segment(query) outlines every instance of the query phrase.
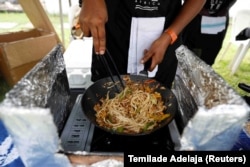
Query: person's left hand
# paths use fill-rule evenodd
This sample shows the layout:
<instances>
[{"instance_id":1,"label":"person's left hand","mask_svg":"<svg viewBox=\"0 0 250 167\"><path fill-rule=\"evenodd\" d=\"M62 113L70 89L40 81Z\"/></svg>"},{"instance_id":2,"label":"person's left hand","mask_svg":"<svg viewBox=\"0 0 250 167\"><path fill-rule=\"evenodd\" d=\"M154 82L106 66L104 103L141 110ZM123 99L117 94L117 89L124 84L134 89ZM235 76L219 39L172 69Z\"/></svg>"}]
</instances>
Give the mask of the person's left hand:
<instances>
[{"instance_id":1,"label":"person's left hand","mask_svg":"<svg viewBox=\"0 0 250 167\"><path fill-rule=\"evenodd\" d=\"M161 63L164 57L165 53L167 49L170 44L171 40L170 36L166 33L163 33L160 37L153 42L148 50L146 48L144 51L144 55L142 59L141 58L141 63L143 64L149 60L151 57L151 65L148 70L151 71L153 71L156 66Z\"/></svg>"}]
</instances>

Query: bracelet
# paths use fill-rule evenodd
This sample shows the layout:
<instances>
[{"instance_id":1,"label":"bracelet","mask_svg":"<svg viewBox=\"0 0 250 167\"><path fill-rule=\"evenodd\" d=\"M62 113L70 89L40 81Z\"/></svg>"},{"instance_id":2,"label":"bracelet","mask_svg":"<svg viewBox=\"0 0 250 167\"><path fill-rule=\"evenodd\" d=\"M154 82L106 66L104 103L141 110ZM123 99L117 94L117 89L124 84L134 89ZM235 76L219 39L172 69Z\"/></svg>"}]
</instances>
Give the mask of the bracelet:
<instances>
[{"instance_id":1,"label":"bracelet","mask_svg":"<svg viewBox=\"0 0 250 167\"><path fill-rule=\"evenodd\" d=\"M79 7L82 7L82 0L79 0Z\"/></svg>"},{"instance_id":2,"label":"bracelet","mask_svg":"<svg viewBox=\"0 0 250 167\"><path fill-rule=\"evenodd\" d=\"M167 33L171 38L171 45L176 41L178 37L177 37L176 33L172 30L170 29L168 29L163 32Z\"/></svg>"}]
</instances>

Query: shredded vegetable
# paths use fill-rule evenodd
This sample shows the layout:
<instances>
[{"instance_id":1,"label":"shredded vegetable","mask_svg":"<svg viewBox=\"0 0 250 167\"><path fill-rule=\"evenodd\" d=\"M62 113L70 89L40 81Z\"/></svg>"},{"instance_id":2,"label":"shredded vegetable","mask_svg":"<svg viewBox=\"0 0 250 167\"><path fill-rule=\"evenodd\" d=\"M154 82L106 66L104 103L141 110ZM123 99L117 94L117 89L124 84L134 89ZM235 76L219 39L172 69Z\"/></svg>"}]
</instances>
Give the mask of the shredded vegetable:
<instances>
[{"instance_id":1,"label":"shredded vegetable","mask_svg":"<svg viewBox=\"0 0 250 167\"><path fill-rule=\"evenodd\" d=\"M162 121L170 116L169 114L165 114L164 111L166 108L162 99L161 94L155 91L155 89L150 87L148 83L134 82L128 77L123 79L126 83L126 86L124 90L118 94L114 98L110 98L109 91L106 96L106 97L101 99L100 103L99 103L94 106L94 110L96 111L96 116L97 122L100 126L117 132L132 133L130 134L144 132L152 129L156 126Z\"/></svg>"}]
</instances>

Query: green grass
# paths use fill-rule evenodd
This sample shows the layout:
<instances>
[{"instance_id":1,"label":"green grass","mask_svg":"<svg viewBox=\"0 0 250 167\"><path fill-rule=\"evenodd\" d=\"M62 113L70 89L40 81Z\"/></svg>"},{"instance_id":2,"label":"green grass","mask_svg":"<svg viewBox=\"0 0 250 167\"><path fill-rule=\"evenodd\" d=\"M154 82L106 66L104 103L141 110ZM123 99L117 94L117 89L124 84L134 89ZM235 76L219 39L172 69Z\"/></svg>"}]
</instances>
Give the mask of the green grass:
<instances>
[{"instance_id":1,"label":"green grass","mask_svg":"<svg viewBox=\"0 0 250 167\"><path fill-rule=\"evenodd\" d=\"M0 76L0 102L4 99L5 95L5 93L9 91L11 88L5 81L3 78L3 77Z\"/></svg>"},{"instance_id":2,"label":"green grass","mask_svg":"<svg viewBox=\"0 0 250 167\"><path fill-rule=\"evenodd\" d=\"M230 75L230 70L228 67L237 49L237 45L231 45L231 46L227 52L227 54L221 59L222 54L225 50L228 43L230 39L231 27L231 23L230 25L227 34L224 40L223 46L213 66L213 69L227 82L241 95L250 95L238 88L238 84L239 82L243 82L249 84L250 84L250 52L249 50L247 54L240 65L240 66L234 75ZM0 23L3 22L14 22L19 23L14 27L10 29L1 29L0 27L0 33L12 31L18 31L30 27L31 25L28 18L27 17L24 13L0 13L0 19L1 17ZM62 37L61 30L60 19L58 15L48 15L50 20L55 28L56 31L61 39L62 40L61 35ZM6 92L10 89L11 89L6 83L2 77L0 75L0 101L2 101ZM69 43L70 31L68 27L67 27L65 28L64 29L65 41L64 45L66 49ZM68 16L63 16L64 23L68 23Z\"/></svg>"},{"instance_id":3,"label":"green grass","mask_svg":"<svg viewBox=\"0 0 250 167\"><path fill-rule=\"evenodd\" d=\"M0 29L0 33L5 32L11 31L15 31L19 30L23 28L25 24L29 23L29 19L27 17L25 13L14 13L2 12L4 13L0 13L1 18L1 22L9 22L18 23L16 24L18 25L13 28L5 30L7 29Z\"/></svg>"},{"instance_id":4,"label":"green grass","mask_svg":"<svg viewBox=\"0 0 250 167\"><path fill-rule=\"evenodd\" d=\"M229 49L223 57L222 56L225 51L230 40L231 26L231 24L230 23L227 34L224 40L223 46L216 60L214 66L213 64L213 69L223 78L228 82L230 86L234 88L240 95L250 95L250 94L238 88L238 83L242 82L250 85L250 50L248 50L248 51L234 75L231 75L231 72L229 66L231 63L231 62L233 59L238 47L234 44L231 45Z\"/></svg>"},{"instance_id":5,"label":"green grass","mask_svg":"<svg viewBox=\"0 0 250 167\"><path fill-rule=\"evenodd\" d=\"M9 22L17 23L16 26L15 26L11 28L0 28L0 33L12 32L29 29L33 27L25 13L13 13L3 12L1 13L0 14L0 19L1 17L0 23ZM48 16L56 31L61 41L63 41L62 36L60 19L58 15L52 14L48 15ZM64 46L67 47L69 43L70 39L69 37L70 33L70 29L67 27L68 28L64 28L64 33L65 37L64 39L65 41ZM68 16L64 14L63 19L64 23L68 23Z\"/></svg>"}]
</instances>

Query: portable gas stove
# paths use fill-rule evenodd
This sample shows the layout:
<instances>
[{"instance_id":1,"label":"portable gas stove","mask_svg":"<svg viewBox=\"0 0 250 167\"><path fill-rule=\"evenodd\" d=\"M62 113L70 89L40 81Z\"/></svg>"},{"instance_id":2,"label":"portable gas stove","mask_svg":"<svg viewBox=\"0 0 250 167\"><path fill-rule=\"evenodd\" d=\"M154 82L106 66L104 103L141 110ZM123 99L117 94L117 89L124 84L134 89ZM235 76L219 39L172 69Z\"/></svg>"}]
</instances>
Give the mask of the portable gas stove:
<instances>
[{"instance_id":1,"label":"portable gas stove","mask_svg":"<svg viewBox=\"0 0 250 167\"><path fill-rule=\"evenodd\" d=\"M94 153L94 152L117 153L121 153L125 151L166 151L177 150L179 146L179 133L176 126L173 120L169 125L162 128L153 133L148 135L138 136L124 136L110 133L103 130L97 127L90 122L84 114L82 110L81 103L82 94L79 94L76 99L75 103L73 107L70 115L65 125L65 127L61 135L62 146L64 151L68 152L75 151L84 151Z\"/></svg>"}]
</instances>

